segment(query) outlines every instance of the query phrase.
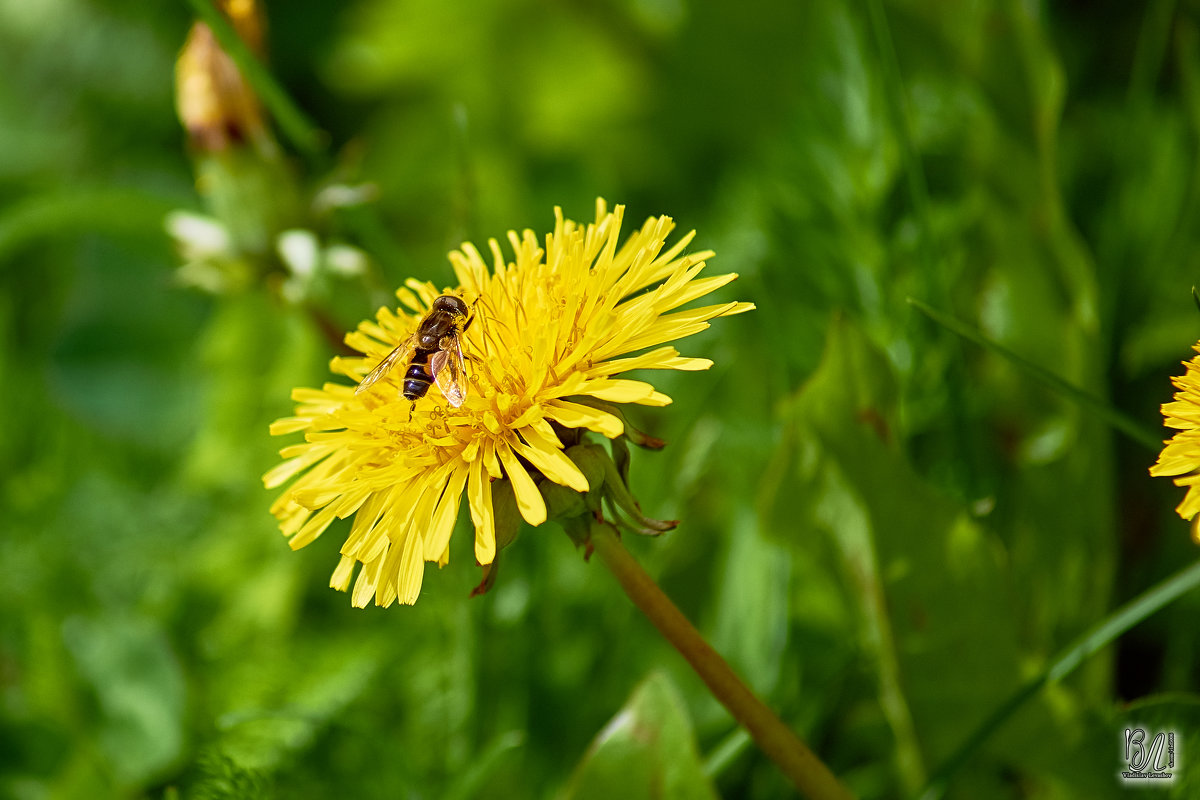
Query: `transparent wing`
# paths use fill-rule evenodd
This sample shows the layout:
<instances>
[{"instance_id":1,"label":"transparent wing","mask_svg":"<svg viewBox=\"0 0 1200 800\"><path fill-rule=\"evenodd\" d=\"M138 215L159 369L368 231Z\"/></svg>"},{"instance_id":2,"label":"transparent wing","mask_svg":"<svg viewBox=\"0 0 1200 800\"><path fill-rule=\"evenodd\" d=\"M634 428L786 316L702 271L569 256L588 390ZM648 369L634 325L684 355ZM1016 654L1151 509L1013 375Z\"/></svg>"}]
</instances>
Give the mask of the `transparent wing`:
<instances>
[{"instance_id":1,"label":"transparent wing","mask_svg":"<svg viewBox=\"0 0 1200 800\"><path fill-rule=\"evenodd\" d=\"M436 351L430 358L430 370L437 385L449 403L456 408L464 403L467 393L467 385L463 355L458 337L454 337L453 347Z\"/></svg>"},{"instance_id":2,"label":"transparent wing","mask_svg":"<svg viewBox=\"0 0 1200 800\"><path fill-rule=\"evenodd\" d=\"M355 391L356 394L362 393L378 381L395 367L397 363L408 361L414 351L415 337L411 337L407 341L394 348L359 384Z\"/></svg>"}]
</instances>

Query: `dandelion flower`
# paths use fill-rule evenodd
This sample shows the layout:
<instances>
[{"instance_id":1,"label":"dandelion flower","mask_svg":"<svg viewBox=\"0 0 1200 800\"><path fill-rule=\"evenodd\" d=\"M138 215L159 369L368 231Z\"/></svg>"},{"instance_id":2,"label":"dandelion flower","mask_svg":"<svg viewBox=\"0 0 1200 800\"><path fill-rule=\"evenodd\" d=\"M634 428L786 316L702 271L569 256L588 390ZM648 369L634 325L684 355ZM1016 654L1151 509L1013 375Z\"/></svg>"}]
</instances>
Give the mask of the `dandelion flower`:
<instances>
[{"instance_id":1,"label":"dandelion flower","mask_svg":"<svg viewBox=\"0 0 1200 800\"><path fill-rule=\"evenodd\" d=\"M513 259L506 258L498 241L490 240L491 267L470 243L449 255L459 286L439 292L432 284L410 280L397 294L402 308L384 308L345 339L363 358L334 358L330 369L358 383L395 348L409 339L440 294L457 294L472 310L471 322L460 337L468 374L466 398L452 406L436 385L413 404L400 395L406 364L397 366L361 393L352 384L326 383L322 389L295 389L296 414L272 424L271 434L304 433L305 442L282 449L283 462L263 477L269 489L295 479L271 507L293 549L312 543L334 519L355 516L330 585L344 591L353 583L353 605L414 603L420 591L425 561L448 563L450 538L465 494L475 534L474 553L479 565L489 565L496 557L496 520L492 505L493 480L509 480L521 517L534 527L547 520L547 507L537 484L544 479L581 493L590 490L585 476L566 454L559 432L585 429L613 439L624 433L623 419L596 407L595 401L662 406L672 401L648 383L617 376L634 369L706 370L712 363L708 359L683 357L669 342L704 330L712 319L753 309L753 304L734 302L677 310L737 278L735 273L700 278L710 251L684 254L693 232L666 247L674 223L666 216L650 219L622 245L620 241L623 207L611 211L598 199L595 222L584 226L565 219L557 208L554 232L541 241L530 231L508 234Z\"/></svg>"},{"instance_id":2,"label":"dandelion flower","mask_svg":"<svg viewBox=\"0 0 1200 800\"><path fill-rule=\"evenodd\" d=\"M1175 485L1188 487L1186 495L1176 510L1183 519L1192 521L1192 537L1200 544L1200 537L1196 516L1200 509L1200 356L1196 356L1184 364L1187 372L1181 377L1173 377L1172 382L1178 390L1172 402L1161 405L1165 426L1179 430L1166 444L1156 464L1151 467L1150 474L1154 476L1174 476ZM1192 348L1200 353L1200 342Z\"/></svg>"}]
</instances>

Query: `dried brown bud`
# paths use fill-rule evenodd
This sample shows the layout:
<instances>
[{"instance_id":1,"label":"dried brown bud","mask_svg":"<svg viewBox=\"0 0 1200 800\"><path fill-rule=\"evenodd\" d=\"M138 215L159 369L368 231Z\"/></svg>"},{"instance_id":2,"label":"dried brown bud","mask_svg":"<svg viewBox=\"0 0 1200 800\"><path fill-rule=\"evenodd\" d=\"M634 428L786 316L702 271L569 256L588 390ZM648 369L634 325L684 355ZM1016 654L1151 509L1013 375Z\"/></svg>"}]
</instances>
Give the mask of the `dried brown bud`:
<instances>
[{"instance_id":1,"label":"dried brown bud","mask_svg":"<svg viewBox=\"0 0 1200 800\"><path fill-rule=\"evenodd\" d=\"M193 146L201 152L220 152L247 142L258 142L265 131L263 113L258 100L231 59L222 49L208 26L198 22L192 28L176 64L176 100L177 112ZM263 41L261 18L253 0L228 0L220 5L240 36L254 52L261 53Z\"/></svg>"}]
</instances>

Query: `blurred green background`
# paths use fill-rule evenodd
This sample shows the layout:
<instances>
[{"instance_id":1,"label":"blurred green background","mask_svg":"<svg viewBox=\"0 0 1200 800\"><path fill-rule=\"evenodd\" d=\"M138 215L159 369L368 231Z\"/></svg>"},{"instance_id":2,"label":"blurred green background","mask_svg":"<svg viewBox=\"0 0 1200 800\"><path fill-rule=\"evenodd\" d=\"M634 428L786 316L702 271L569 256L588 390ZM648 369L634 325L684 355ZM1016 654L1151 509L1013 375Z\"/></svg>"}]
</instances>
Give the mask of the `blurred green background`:
<instances>
[{"instance_id":1,"label":"blurred green background","mask_svg":"<svg viewBox=\"0 0 1200 800\"><path fill-rule=\"evenodd\" d=\"M1195 558L1186 525L1172 513L1183 491L1146 473L1156 454L1002 359L939 328L904 302L909 295L955 316L1160 433L1159 409L1200 331L1190 292L1200 270L1200 3L705 1L687 0L267 2L269 62L276 77L328 136L316 157L290 149L268 170L235 159L221 164L234 220L307 229L323 248L351 245L369 256L366 279L343 276L328 258L303 275L266 248L240 273L227 261L188 273L163 221L173 209L212 215L173 105L173 64L193 19L187 4L104 0L0 1L0 427L0 797L170 797L681 797L776 798L791 790L597 564L588 565L554 525L522 531L489 595L467 599L478 580L464 513L447 569L429 568L417 606L359 611L327 585L345 526L293 554L277 531L259 476L278 461L268 422L291 413L290 388L323 383L334 348L315 320L344 331L370 315L407 276L449 285L448 249L522 228L549 231L553 205L586 222L597 196L626 205L631 222L664 212L718 253L709 270L742 275L719 296L759 306L679 346L717 361L711 372L651 376L675 405L634 411L637 424L671 443L662 453L635 453L632 484L648 514L683 521L670 535L627 544L747 680L862 798L910 797L995 707L1116 606ZM949 787L958 798L1095 798L1121 794L1122 732L1128 720L1177 731L1181 759L1170 795L1194 798L1200 778L1200 600L1193 593L1153 616L1028 703L977 750ZM329 186L378 198L328 209ZM209 293L188 284L239 274Z\"/></svg>"}]
</instances>

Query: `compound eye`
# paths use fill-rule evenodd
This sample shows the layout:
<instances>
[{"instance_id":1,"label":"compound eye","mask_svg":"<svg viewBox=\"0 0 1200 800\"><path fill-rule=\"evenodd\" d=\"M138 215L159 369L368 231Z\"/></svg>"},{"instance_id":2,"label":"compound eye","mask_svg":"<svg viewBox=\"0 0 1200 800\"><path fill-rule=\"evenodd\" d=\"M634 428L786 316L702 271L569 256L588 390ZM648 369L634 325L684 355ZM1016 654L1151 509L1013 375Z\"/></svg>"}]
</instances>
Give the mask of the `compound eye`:
<instances>
[{"instance_id":1,"label":"compound eye","mask_svg":"<svg viewBox=\"0 0 1200 800\"><path fill-rule=\"evenodd\" d=\"M459 297L451 295L442 295L437 298L434 303L434 308L457 315L465 315L469 312L466 305Z\"/></svg>"}]
</instances>

